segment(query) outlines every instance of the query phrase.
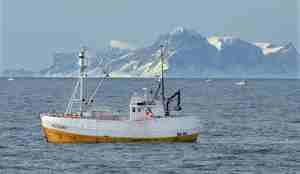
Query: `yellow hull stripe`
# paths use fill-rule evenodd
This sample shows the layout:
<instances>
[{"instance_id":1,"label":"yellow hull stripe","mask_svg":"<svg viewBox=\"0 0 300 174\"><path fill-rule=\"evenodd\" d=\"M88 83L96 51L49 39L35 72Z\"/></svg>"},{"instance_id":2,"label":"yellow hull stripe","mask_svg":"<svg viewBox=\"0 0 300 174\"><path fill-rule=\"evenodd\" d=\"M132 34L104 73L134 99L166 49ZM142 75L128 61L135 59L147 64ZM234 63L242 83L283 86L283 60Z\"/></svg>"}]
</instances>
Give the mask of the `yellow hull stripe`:
<instances>
[{"instance_id":1,"label":"yellow hull stripe","mask_svg":"<svg viewBox=\"0 0 300 174\"><path fill-rule=\"evenodd\" d=\"M51 143L63 144L80 143L145 143L152 142L150 143L157 142L194 142L196 141L199 134L197 133L190 135L186 135L171 137L148 138L139 138L121 137L99 136L94 136L82 135L71 133L66 132L54 129L46 128L44 126L43 130L45 135L46 140Z\"/></svg>"}]
</instances>

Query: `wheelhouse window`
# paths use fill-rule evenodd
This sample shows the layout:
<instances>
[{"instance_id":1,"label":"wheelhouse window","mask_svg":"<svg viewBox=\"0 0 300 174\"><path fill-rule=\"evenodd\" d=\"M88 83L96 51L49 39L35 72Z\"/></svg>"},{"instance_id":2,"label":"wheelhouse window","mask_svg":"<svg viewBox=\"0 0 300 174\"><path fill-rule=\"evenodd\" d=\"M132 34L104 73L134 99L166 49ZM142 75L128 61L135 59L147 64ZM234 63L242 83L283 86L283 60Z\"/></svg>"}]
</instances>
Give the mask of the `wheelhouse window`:
<instances>
[{"instance_id":1,"label":"wheelhouse window","mask_svg":"<svg viewBox=\"0 0 300 174\"><path fill-rule=\"evenodd\" d=\"M141 113L141 108L137 108L139 113L140 111Z\"/></svg>"},{"instance_id":2,"label":"wheelhouse window","mask_svg":"<svg viewBox=\"0 0 300 174\"><path fill-rule=\"evenodd\" d=\"M134 106L133 108L132 106L132 112L135 112L136 111Z\"/></svg>"}]
</instances>

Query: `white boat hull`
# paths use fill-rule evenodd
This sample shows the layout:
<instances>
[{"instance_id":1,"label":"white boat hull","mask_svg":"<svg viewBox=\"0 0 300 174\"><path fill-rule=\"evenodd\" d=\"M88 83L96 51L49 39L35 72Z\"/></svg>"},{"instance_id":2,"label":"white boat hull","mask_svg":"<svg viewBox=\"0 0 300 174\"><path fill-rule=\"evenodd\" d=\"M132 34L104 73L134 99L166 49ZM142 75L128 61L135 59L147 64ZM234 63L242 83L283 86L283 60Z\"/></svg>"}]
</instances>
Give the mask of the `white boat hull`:
<instances>
[{"instance_id":1,"label":"white boat hull","mask_svg":"<svg viewBox=\"0 0 300 174\"><path fill-rule=\"evenodd\" d=\"M199 134L199 119L196 117L176 117L156 118L137 121L123 120L125 121L115 120L83 119L84 118L72 118L56 117L45 115L41 115L41 121L45 136L48 142L57 143L83 143L126 142L192 142L196 141Z\"/></svg>"}]
</instances>

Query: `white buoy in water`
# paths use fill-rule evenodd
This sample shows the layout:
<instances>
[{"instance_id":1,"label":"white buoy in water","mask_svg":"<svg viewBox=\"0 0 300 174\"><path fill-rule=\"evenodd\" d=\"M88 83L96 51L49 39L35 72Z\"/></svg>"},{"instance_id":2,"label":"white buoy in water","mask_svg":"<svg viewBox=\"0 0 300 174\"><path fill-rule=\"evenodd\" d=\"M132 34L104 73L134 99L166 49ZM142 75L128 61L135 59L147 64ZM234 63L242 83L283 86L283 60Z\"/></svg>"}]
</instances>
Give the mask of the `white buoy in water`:
<instances>
[{"instance_id":1,"label":"white buoy in water","mask_svg":"<svg viewBox=\"0 0 300 174\"><path fill-rule=\"evenodd\" d=\"M239 86L243 86L247 85L247 81L245 80L242 81L234 83Z\"/></svg>"}]
</instances>

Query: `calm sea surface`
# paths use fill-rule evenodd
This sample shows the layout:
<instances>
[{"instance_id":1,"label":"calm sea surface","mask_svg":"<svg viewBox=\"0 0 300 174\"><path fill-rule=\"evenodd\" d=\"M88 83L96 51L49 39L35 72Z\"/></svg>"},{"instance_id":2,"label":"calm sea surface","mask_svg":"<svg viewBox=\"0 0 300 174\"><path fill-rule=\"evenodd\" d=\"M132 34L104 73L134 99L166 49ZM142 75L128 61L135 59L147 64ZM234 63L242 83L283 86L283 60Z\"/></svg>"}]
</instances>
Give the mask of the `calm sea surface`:
<instances>
[{"instance_id":1,"label":"calm sea surface","mask_svg":"<svg viewBox=\"0 0 300 174\"><path fill-rule=\"evenodd\" d=\"M93 144L61 145L49 144L44 140L40 125L39 113L51 110L64 111L66 105L75 83L75 79L17 79L11 82L0 78L0 173L28 173L32 174L39 173L126 173L130 174L153 173L181 174L186 173L268 173L272 174L283 173L300 173L300 80L250 80L247 88L234 84L239 80L214 80L208 83L200 79L189 79L167 80L168 94L170 95L177 87L182 89L183 97L183 106L186 115L198 115L201 121L200 127L201 133L197 143L128 144ZM132 93L146 86L154 87L154 81L142 79L114 79L107 81L98 94L97 101L99 105L115 107L122 112L127 113L129 99ZM97 79L90 79L89 88L96 87Z\"/></svg>"}]
</instances>

